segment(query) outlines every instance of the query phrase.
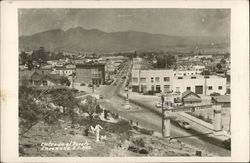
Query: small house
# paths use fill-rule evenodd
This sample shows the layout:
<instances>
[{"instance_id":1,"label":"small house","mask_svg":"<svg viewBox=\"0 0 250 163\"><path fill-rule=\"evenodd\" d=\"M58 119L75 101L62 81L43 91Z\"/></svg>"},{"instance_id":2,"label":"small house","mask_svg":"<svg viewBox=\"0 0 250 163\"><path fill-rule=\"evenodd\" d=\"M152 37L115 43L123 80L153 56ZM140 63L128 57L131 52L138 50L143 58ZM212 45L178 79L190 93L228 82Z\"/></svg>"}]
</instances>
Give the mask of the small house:
<instances>
[{"instance_id":1,"label":"small house","mask_svg":"<svg viewBox=\"0 0 250 163\"><path fill-rule=\"evenodd\" d=\"M56 74L48 74L38 73L37 71L33 73L31 77L31 84L37 86L51 86L60 85L64 84L62 82L62 77L60 75Z\"/></svg>"},{"instance_id":2,"label":"small house","mask_svg":"<svg viewBox=\"0 0 250 163\"><path fill-rule=\"evenodd\" d=\"M230 107L231 105L230 95L223 95L219 96L213 96L212 99L212 103L219 105L221 105L223 107Z\"/></svg>"},{"instance_id":3,"label":"small house","mask_svg":"<svg viewBox=\"0 0 250 163\"><path fill-rule=\"evenodd\" d=\"M184 106L190 106L197 105L201 104L202 100L200 96L193 92L189 90L186 91L182 93L182 97L181 99Z\"/></svg>"}]
</instances>

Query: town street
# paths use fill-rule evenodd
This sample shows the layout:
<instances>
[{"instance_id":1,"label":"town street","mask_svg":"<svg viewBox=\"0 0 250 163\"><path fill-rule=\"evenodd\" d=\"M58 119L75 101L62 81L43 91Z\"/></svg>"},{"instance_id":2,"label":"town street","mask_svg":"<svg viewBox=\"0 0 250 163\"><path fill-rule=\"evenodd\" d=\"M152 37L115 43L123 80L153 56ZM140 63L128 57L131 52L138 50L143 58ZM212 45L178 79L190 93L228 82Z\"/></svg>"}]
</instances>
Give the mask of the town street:
<instances>
[{"instance_id":1,"label":"town street","mask_svg":"<svg viewBox=\"0 0 250 163\"><path fill-rule=\"evenodd\" d=\"M118 83L116 86L111 85L103 88L100 93L104 96L105 100L101 104L108 109L118 113L122 116L128 119L138 123L142 126L153 130L157 132L161 133L161 115L154 112L153 111L154 108L151 110L147 108L144 108L134 104L130 104L135 108L138 108L138 110L133 110L129 111L121 107L125 100L117 95L124 87L121 77L126 74L129 70L130 64L125 65L123 70L120 71L121 73L117 75ZM214 140L208 136L210 133L200 133L193 129L189 130L184 129L179 127L177 123L172 121L171 124L171 137L179 137L176 138L186 143L196 147L199 149L205 150L215 155L222 156L230 156L230 151L224 148Z\"/></svg>"}]
</instances>

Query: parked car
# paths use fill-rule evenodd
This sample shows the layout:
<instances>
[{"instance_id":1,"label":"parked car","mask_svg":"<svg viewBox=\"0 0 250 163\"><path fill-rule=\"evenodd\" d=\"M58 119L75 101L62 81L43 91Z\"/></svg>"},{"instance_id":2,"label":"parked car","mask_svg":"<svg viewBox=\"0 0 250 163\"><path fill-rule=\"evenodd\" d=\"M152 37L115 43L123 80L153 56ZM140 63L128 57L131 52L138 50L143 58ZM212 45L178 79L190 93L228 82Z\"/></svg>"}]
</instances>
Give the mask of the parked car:
<instances>
[{"instance_id":1,"label":"parked car","mask_svg":"<svg viewBox=\"0 0 250 163\"><path fill-rule=\"evenodd\" d=\"M183 127L181 128L190 129L191 127L191 126L188 122L182 121L178 121L179 126Z\"/></svg>"},{"instance_id":2,"label":"parked car","mask_svg":"<svg viewBox=\"0 0 250 163\"><path fill-rule=\"evenodd\" d=\"M93 87L93 85L92 84L88 84L88 87Z\"/></svg>"},{"instance_id":3,"label":"parked car","mask_svg":"<svg viewBox=\"0 0 250 163\"><path fill-rule=\"evenodd\" d=\"M86 84L85 83L81 83L80 86L85 86Z\"/></svg>"},{"instance_id":4,"label":"parked car","mask_svg":"<svg viewBox=\"0 0 250 163\"><path fill-rule=\"evenodd\" d=\"M157 102L156 104L155 102L155 107L158 108L162 108L162 103L161 102Z\"/></svg>"},{"instance_id":5,"label":"parked car","mask_svg":"<svg viewBox=\"0 0 250 163\"><path fill-rule=\"evenodd\" d=\"M142 94L144 95L154 95L155 94L154 91L148 91L144 93Z\"/></svg>"}]
</instances>

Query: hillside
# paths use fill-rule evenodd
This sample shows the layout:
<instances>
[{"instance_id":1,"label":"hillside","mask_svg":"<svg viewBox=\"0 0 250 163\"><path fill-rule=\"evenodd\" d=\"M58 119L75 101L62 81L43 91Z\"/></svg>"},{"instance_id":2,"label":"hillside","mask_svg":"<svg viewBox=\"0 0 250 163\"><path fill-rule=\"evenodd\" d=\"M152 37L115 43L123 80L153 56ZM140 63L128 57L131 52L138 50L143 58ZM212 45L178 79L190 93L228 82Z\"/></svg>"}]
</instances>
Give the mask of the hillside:
<instances>
[{"instance_id":1,"label":"hillside","mask_svg":"<svg viewBox=\"0 0 250 163\"><path fill-rule=\"evenodd\" d=\"M170 47L197 47L195 46L204 47L211 47L212 42L216 47L220 47L227 48L229 45L229 38L215 37L206 37L184 36L172 36L160 34L152 34L143 32L133 31L115 32L109 33L105 32L95 29L85 29L81 27L76 27L64 31L60 29L55 29L43 32L38 33L28 36L19 36L19 49L36 49L41 46L43 46L49 50L63 50L76 51L99 52L116 52L136 50L142 51L153 50L164 50Z\"/></svg>"}]
</instances>

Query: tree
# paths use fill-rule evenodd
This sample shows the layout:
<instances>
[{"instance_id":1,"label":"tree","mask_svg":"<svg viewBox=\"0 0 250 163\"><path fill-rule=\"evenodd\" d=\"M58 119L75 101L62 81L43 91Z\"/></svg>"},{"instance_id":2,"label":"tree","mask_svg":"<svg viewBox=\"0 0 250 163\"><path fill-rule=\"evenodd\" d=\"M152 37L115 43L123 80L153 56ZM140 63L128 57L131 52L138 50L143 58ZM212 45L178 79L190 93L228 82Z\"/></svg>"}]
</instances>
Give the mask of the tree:
<instances>
[{"instance_id":1,"label":"tree","mask_svg":"<svg viewBox=\"0 0 250 163\"><path fill-rule=\"evenodd\" d=\"M220 61L220 64L226 64L226 61L223 57Z\"/></svg>"},{"instance_id":2,"label":"tree","mask_svg":"<svg viewBox=\"0 0 250 163\"><path fill-rule=\"evenodd\" d=\"M27 62L27 64L28 70L32 70L34 67L33 62L30 58Z\"/></svg>"},{"instance_id":3,"label":"tree","mask_svg":"<svg viewBox=\"0 0 250 163\"><path fill-rule=\"evenodd\" d=\"M176 60L175 56L171 55L167 55L166 60L167 68L170 68L176 64Z\"/></svg>"},{"instance_id":4,"label":"tree","mask_svg":"<svg viewBox=\"0 0 250 163\"><path fill-rule=\"evenodd\" d=\"M85 99L85 104L83 105L81 105L80 109L84 112L88 113L88 114L90 118L91 121L93 119L93 115L96 109L97 105L98 105L97 100L95 97L88 95Z\"/></svg>"},{"instance_id":5,"label":"tree","mask_svg":"<svg viewBox=\"0 0 250 163\"><path fill-rule=\"evenodd\" d=\"M219 63L217 63L216 66L217 69L220 70L222 69L222 65Z\"/></svg>"},{"instance_id":6,"label":"tree","mask_svg":"<svg viewBox=\"0 0 250 163\"><path fill-rule=\"evenodd\" d=\"M40 48L32 53L32 60L37 61L40 67L43 63L47 63L46 62L49 58L49 53L45 51L45 48L44 47L40 47Z\"/></svg>"},{"instance_id":7,"label":"tree","mask_svg":"<svg viewBox=\"0 0 250 163\"><path fill-rule=\"evenodd\" d=\"M67 84L65 85L70 86L70 82L68 78L67 77L63 77L60 79L60 82L62 85Z\"/></svg>"},{"instance_id":8,"label":"tree","mask_svg":"<svg viewBox=\"0 0 250 163\"><path fill-rule=\"evenodd\" d=\"M61 89L57 90L51 91L52 97L53 100L56 105L63 107L63 113L65 114L69 113L71 114L74 108L78 106L78 104L79 100L75 97L73 90L69 89Z\"/></svg>"},{"instance_id":9,"label":"tree","mask_svg":"<svg viewBox=\"0 0 250 163\"><path fill-rule=\"evenodd\" d=\"M44 111L41 104L37 103L37 101L36 97L38 97L40 93L35 88L29 87L27 86L29 81L24 81L20 83L19 88L19 125L21 129L28 129L43 116L44 112Z\"/></svg>"},{"instance_id":10,"label":"tree","mask_svg":"<svg viewBox=\"0 0 250 163\"><path fill-rule=\"evenodd\" d=\"M165 68L166 66L166 62L167 64L165 56L161 55L159 56L157 56L156 59L157 60L156 64L156 68Z\"/></svg>"},{"instance_id":11,"label":"tree","mask_svg":"<svg viewBox=\"0 0 250 163\"><path fill-rule=\"evenodd\" d=\"M19 57L20 57L20 61L22 65L26 64L28 61L28 54L26 52L22 51Z\"/></svg>"}]
</instances>

